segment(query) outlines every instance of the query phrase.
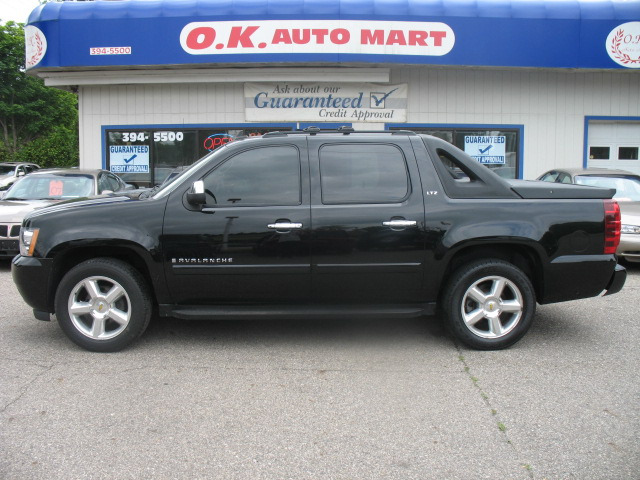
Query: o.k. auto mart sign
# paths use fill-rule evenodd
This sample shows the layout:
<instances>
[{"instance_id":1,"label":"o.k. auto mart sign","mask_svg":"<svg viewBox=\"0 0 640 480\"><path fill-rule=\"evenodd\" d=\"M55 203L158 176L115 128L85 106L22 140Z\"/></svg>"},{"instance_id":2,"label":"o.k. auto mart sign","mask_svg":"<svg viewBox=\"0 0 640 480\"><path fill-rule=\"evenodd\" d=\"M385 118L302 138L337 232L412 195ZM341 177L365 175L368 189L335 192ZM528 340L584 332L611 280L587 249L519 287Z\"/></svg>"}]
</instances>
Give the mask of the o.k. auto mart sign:
<instances>
[{"instance_id":1,"label":"o.k. auto mart sign","mask_svg":"<svg viewBox=\"0 0 640 480\"><path fill-rule=\"evenodd\" d=\"M259 122L278 121L348 122L353 123L367 122L384 123L406 121L407 94L407 84L348 84L291 82L287 83L244 83L246 120Z\"/></svg>"},{"instance_id":2,"label":"o.k. auto mart sign","mask_svg":"<svg viewBox=\"0 0 640 480\"><path fill-rule=\"evenodd\" d=\"M186 25L180 33L180 43L184 51L192 55L269 54L304 54L317 53L440 56L445 55L451 51L455 43L455 36L453 31L448 25L441 22L374 21L352 20L257 20L255 21L223 21L193 22Z\"/></svg>"}]
</instances>

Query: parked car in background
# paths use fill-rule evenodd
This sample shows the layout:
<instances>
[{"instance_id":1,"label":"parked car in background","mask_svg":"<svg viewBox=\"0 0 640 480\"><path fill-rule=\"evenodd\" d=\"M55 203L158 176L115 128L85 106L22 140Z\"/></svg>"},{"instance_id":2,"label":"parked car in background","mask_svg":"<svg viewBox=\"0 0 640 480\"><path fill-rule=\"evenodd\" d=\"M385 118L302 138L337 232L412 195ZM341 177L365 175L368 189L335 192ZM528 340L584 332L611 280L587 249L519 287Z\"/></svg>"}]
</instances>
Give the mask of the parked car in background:
<instances>
[{"instance_id":1,"label":"parked car in background","mask_svg":"<svg viewBox=\"0 0 640 480\"><path fill-rule=\"evenodd\" d=\"M556 169L546 172L537 179L544 181L558 183L583 185L616 189L616 193L613 198L618 201L621 211L621 239L616 254L629 262L640 262L640 175L623 170L609 169Z\"/></svg>"},{"instance_id":2,"label":"parked car in background","mask_svg":"<svg viewBox=\"0 0 640 480\"><path fill-rule=\"evenodd\" d=\"M20 227L23 219L26 214L37 208L46 206L66 200L112 193L118 193L135 188L124 182L114 174L104 170L50 169L37 171L21 178L6 192L0 202L0 258L11 258L19 252L18 242Z\"/></svg>"},{"instance_id":3,"label":"parked car in background","mask_svg":"<svg viewBox=\"0 0 640 480\"><path fill-rule=\"evenodd\" d=\"M8 162L4 163L0 163L0 191L6 190L20 178L36 170L40 169L39 165L33 163L15 162Z\"/></svg>"}]
</instances>

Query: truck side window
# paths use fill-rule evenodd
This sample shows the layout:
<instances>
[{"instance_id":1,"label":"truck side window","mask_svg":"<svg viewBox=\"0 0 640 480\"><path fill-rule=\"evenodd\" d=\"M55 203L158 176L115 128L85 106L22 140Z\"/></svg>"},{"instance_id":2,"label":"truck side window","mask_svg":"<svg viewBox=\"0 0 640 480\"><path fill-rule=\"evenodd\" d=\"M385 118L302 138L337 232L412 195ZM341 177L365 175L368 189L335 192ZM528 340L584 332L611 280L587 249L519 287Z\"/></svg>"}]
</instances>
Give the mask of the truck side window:
<instances>
[{"instance_id":1,"label":"truck side window","mask_svg":"<svg viewBox=\"0 0 640 480\"><path fill-rule=\"evenodd\" d=\"M321 177L322 199L322 204L365 203L396 203L405 199L409 192L409 184L405 159L401 150L394 145L374 144L338 144L322 146L319 153Z\"/></svg>"},{"instance_id":2,"label":"truck side window","mask_svg":"<svg viewBox=\"0 0 640 480\"><path fill-rule=\"evenodd\" d=\"M467 182L471 181L471 176L462 165L461 163L457 161L454 157L444 150L438 149L439 158L442 163L445 167L449 173L455 180L463 182Z\"/></svg>"},{"instance_id":3,"label":"truck side window","mask_svg":"<svg viewBox=\"0 0 640 480\"><path fill-rule=\"evenodd\" d=\"M297 205L301 204L300 169L300 162L298 149L292 146L269 146L245 151L233 156L203 178L207 195L207 202L219 205Z\"/></svg>"}]
</instances>

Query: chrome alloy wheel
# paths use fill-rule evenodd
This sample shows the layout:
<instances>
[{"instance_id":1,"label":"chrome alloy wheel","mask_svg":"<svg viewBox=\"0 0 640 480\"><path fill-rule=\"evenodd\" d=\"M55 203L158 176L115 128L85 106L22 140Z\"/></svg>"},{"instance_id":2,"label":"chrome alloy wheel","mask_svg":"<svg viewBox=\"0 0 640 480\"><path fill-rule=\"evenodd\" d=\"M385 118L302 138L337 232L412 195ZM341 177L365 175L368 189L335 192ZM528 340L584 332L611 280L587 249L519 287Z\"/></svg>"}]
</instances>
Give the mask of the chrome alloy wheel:
<instances>
[{"instance_id":1,"label":"chrome alloy wheel","mask_svg":"<svg viewBox=\"0 0 640 480\"><path fill-rule=\"evenodd\" d=\"M481 279L472 284L465 292L461 306L461 312L465 325L473 334L483 338L492 339L503 337L513 330L522 318L524 306L521 292L513 282L501 276L489 276Z\"/></svg>"},{"instance_id":2,"label":"chrome alloy wheel","mask_svg":"<svg viewBox=\"0 0 640 480\"><path fill-rule=\"evenodd\" d=\"M72 290L68 300L68 310L71 321L78 331L89 338L97 340L109 340L119 335L127 326L131 318L131 304L128 294L120 284L112 279L101 276L91 276L79 282Z\"/></svg>"}]
</instances>

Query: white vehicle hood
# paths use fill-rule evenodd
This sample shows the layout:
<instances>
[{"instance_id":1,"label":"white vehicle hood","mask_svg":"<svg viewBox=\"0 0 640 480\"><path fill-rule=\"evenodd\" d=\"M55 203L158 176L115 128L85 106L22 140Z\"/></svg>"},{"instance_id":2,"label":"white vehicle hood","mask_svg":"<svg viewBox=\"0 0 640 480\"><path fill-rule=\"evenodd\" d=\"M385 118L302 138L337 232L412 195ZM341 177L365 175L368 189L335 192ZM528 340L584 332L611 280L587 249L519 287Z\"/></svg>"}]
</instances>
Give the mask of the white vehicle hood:
<instances>
[{"instance_id":1,"label":"white vehicle hood","mask_svg":"<svg viewBox=\"0 0 640 480\"><path fill-rule=\"evenodd\" d=\"M3 186L11 182L14 178L12 174L8 174L10 175L0 175L0 186Z\"/></svg>"},{"instance_id":2,"label":"white vehicle hood","mask_svg":"<svg viewBox=\"0 0 640 480\"><path fill-rule=\"evenodd\" d=\"M38 208L54 204L60 202L57 200L27 200L23 201L13 200L0 200L0 223L21 223L26 214Z\"/></svg>"}]
</instances>

